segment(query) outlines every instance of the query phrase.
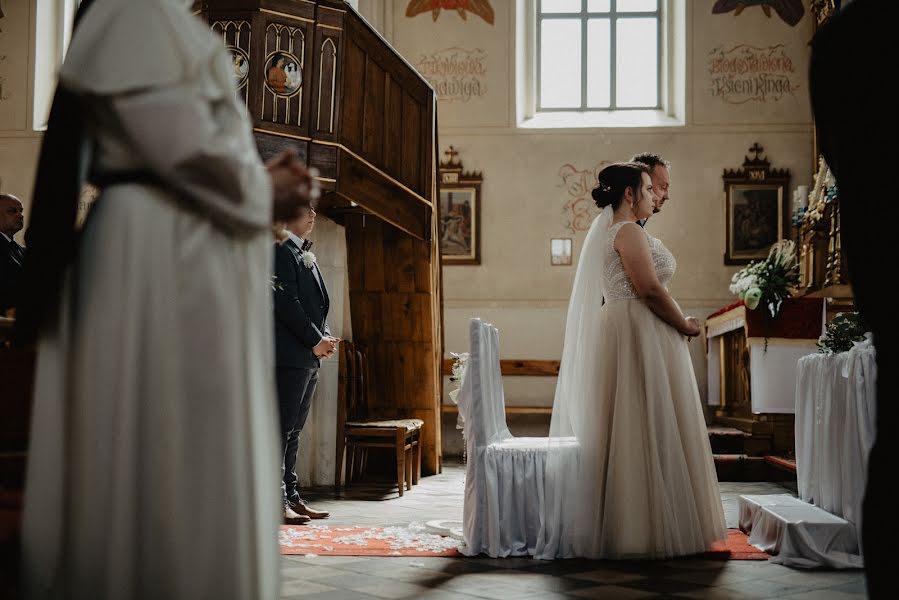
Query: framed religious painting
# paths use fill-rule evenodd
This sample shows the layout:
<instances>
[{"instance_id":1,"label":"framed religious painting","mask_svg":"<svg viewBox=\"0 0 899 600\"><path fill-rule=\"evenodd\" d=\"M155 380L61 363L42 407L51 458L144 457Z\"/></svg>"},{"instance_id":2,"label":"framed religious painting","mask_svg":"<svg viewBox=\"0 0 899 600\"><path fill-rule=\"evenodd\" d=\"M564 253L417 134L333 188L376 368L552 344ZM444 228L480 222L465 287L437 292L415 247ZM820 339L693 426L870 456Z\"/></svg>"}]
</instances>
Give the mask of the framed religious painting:
<instances>
[{"instance_id":1,"label":"framed religious painting","mask_svg":"<svg viewBox=\"0 0 899 600\"><path fill-rule=\"evenodd\" d=\"M760 155L763 149L757 142L748 150L755 155L751 160L747 155L741 169L724 170L724 238L725 242L724 263L728 265L743 265L752 261L766 258L773 243L790 236L789 221L790 216L787 194L790 178L789 169L771 169L769 161Z\"/></svg>"},{"instance_id":2,"label":"framed religious painting","mask_svg":"<svg viewBox=\"0 0 899 600\"><path fill-rule=\"evenodd\" d=\"M478 172L466 172L457 157L459 153L451 146L445 153L449 158L446 162L441 161L439 170L440 238L442 265L480 265L480 215L482 175Z\"/></svg>"}]
</instances>

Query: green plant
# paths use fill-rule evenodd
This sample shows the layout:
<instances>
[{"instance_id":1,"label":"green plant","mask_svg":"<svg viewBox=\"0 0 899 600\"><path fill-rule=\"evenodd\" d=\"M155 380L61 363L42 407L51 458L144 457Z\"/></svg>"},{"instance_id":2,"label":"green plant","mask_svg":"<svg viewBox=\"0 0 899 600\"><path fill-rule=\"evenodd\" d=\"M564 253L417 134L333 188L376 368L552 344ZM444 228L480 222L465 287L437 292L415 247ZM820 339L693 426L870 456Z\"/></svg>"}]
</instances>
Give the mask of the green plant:
<instances>
[{"instance_id":1,"label":"green plant","mask_svg":"<svg viewBox=\"0 0 899 600\"><path fill-rule=\"evenodd\" d=\"M866 333L869 329L857 311L848 313L839 313L826 327L825 332L819 339L817 343L820 352L830 354L844 352L852 349L853 343L863 341Z\"/></svg>"}]
</instances>

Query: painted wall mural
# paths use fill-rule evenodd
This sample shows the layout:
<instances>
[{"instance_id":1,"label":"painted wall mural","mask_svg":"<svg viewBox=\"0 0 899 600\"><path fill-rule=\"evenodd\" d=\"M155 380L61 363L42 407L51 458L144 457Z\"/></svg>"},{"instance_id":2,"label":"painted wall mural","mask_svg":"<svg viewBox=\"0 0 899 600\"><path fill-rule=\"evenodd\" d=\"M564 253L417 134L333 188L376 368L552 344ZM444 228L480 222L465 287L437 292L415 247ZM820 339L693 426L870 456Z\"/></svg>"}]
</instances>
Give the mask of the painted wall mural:
<instances>
[{"instance_id":1,"label":"painted wall mural","mask_svg":"<svg viewBox=\"0 0 899 600\"><path fill-rule=\"evenodd\" d=\"M450 47L427 54L422 54L415 65L416 69L431 83L438 95L438 100L452 102L468 102L473 98L477 98L487 94L487 52L481 48L468 49L460 47Z\"/></svg>"},{"instance_id":2,"label":"painted wall mural","mask_svg":"<svg viewBox=\"0 0 899 600\"><path fill-rule=\"evenodd\" d=\"M563 189L566 193L561 212L564 219L564 226L572 233L587 230L594 219L600 212L592 198L592 190L596 185L598 173L612 161L602 160L595 167L582 170L571 164L562 165L557 173L562 182L556 185Z\"/></svg>"},{"instance_id":3,"label":"painted wall mural","mask_svg":"<svg viewBox=\"0 0 899 600\"><path fill-rule=\"evenodd\" d=\"M740 14L745 8L757 6L762 8L766 16L770 18L772 8L782 20L791 26L796 26L800 21L804 15L804 8L802 4L802 0L717 0L713 6L712 11L713 14L721 14L733 11L735 16Z\"/></svg>"},{"instance_id":4,"label":"painted wall mural","mask_svg":"<svg viewBox=\"0 0 899 600\"><path fill-rule=\"evenodd\" d=\"M741 44L729 47L719 46L709 52L707 62L709 93L724 102L731 104L743 104L748 102L775 103L787 96L792 96L800 87L804 74L797 73L794 61L787 53L785 44L778 44L766 47L759 47L748 44Z\"/></svg>"},{"instance_id":5,"label":"painted wall mural","mask_svg":"<svg viewBox=\"0 0 899 600\"><path fill-rule=\"evenodd\" d=\"M494 11L489 0L410 0L407 6L405 16L411 18L430 11L433 21L436 21L442 10L455 10L463 20L467 20L467 11L471 12L490 24L494 25Z\"/></svg>"}]
</instances>

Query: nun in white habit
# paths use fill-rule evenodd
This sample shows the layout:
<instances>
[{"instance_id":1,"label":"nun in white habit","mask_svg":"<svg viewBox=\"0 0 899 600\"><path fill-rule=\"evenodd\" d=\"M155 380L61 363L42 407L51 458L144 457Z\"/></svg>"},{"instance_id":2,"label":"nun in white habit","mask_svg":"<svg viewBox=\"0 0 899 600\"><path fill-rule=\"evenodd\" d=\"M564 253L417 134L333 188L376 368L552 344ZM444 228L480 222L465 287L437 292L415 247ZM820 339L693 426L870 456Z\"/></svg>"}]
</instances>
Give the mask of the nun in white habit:
<instances>
[{"instance_id":1,"label":"nun in white habit","mask_svg":"<svg viewBox=\"0 0 899 600\"><path fill-rule=\"evenodd\" d=\"M299 186L299 168L267 172L254 145L248 116L236 99L231 65L222 44L189 12L186 0L84 0L60 79L36 184L32 242L37 249L56 246L60 282L53 301L53 261L32 264L32 289L51 288L45 307L23 312L23 326L35 328L38 356L23 528L23 587L28 598L152 599L275 598L279 593L278 525L281 515L272 355L270 226L274 194ZM79 149L80 171L102 188L77 245L70 239L71 223L53 226L60 212L59 181L75 177L74 161L59 161L46 147L55 144ZM73 140L53 127L67 119L81 137Z\"/></svg>"}]
</instances>

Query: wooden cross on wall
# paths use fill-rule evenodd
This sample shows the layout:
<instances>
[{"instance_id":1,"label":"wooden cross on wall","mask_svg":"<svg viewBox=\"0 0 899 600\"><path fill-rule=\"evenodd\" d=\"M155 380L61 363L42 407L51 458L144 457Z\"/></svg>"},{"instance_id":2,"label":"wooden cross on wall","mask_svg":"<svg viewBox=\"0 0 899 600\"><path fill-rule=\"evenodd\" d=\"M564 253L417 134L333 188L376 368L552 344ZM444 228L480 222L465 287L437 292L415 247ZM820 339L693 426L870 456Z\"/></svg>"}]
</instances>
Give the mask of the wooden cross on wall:
<instances>
[{"instance_id":1,"label":"wooden cross on wall","mask_svg":"<svg viewBox=\"0 0 899 600\"><path fill-rule=\"evenodd\" d=\"M444 164L448 165L456 163L455 157L458 156L458 153L451 144L448 150L444 151L444 154L448 156L449 160Z\"/></svg>"}]
</instances>

